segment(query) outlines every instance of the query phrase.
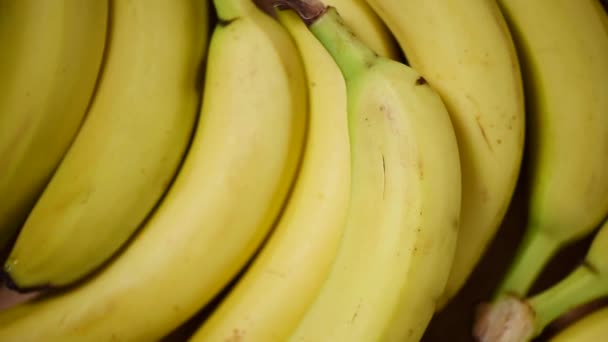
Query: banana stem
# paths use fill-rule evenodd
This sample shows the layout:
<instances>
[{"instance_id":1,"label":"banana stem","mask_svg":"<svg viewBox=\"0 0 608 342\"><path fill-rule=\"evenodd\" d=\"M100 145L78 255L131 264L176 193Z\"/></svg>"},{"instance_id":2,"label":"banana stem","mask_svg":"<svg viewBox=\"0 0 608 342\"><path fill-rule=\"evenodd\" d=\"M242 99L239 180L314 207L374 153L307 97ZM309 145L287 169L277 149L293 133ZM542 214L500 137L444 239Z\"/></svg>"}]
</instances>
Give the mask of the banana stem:
<instances>
[{"instance_id":1,"label":"banana stem","mask_svg":"<svg viewBox=\"0 0 608 342\"><path fill-rule=\"evenodd\" d=\"M340 68L347 82L359 74L361 70L371 67L379 56L374 51L360 41L350 29L346 25L334 7L329 7L327 11L316 21L310 25L310 29L330 53Z\"/></svg>"},{"instance_id":2,"label":"banana stem","mask_svg":"<svg viewBox=\"0 0 608 342\"><path fill-rule=\"evenodd\" d=\"M250 0L213 0L214 7L216 11L218 18L220 22L229 22L242 16L250 11L255 8L255 4Z\"/></svg>"},{"instance_id":3,"label":"banana stem","mask_svg":"<svg viewBox=\"0 0 608 342\"><path fill-rule=\"evenodd\" d=\"M535 336L539 334L550 323L561 315L579 306L601 297L608 295L608 279L599 274L587 264L583 264L556 285L529 299L528 303L535 313Z\"/></svg>"},{"instance_id":4,"label":"banana stem","mask_svg":"<svg viewBox=\"0 0 608 342\"><path fill-rule=\"evenodd\" d=\"M559 249L560 245L537 229L528 229L519 248L513 263L509 269L506 276L500 285L495 296L497 298L507 294L514 295L520 297L525 297L531 287L541 272L544 267Z\"/></svg>"},{"instance_id":5,"label":"banana stem","mask_svg":"<svg viewBox=\"0 0 608 342\"><path fill-rule=\"evenodd\" d=\"M339 67L347 82L356 76L362 70L371 66L378 57L376 53L358 39L355 35L345 23L334 7L326 7L318 0L275 0L275 4L280 7L288 7L296 11L300 17L305 21L311 31L315 36L328 51Z\"/></svg>"}]
</instances>

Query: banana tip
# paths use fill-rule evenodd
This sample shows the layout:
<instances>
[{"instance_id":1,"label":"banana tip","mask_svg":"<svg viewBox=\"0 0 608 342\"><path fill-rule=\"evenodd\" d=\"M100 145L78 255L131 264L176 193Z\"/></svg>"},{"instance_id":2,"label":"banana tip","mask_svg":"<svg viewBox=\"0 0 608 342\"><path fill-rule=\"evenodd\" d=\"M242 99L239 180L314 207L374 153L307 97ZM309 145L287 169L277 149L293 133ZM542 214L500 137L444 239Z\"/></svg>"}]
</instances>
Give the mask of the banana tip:
<instances>
[{"instance_id":1,"label":"banana tip","mask_svg":"<svg viewBox=\"0 0 608 342\"><path fill-rule=\"evenodd\" d=\"M26 287L20 286L7 271L1 269L0 274L0 283L4 284L6 288L19 293L24 294L35 292L39 292L51 289L51 285L28 286Z\"/></svg>"}]
</instances>

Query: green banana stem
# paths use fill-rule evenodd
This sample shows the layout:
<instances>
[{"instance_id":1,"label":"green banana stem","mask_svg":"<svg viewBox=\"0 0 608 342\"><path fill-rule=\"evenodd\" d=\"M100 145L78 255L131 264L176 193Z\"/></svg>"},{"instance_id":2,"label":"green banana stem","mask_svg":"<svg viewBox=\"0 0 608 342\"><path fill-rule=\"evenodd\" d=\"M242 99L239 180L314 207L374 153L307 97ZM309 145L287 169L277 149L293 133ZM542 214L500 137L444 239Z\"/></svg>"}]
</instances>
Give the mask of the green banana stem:
<instances>
[{"instance_id":1,"label":"green banana stem","mask_svg":"<svg viewBox=\"0 0 608 342\"><path fill-rule=\"evenodd\" d=\"M561 315L580 305L584 304L601 297L608 295L608 276L599 273L587 263L580 266L568 276L554 286L529 299L528 302L535 314L535 335L538 335L548 324Z\"/></svg>"},{"instance_id":2,"label":"green banana stem","mask_svg":"<svg viewBox=\"0 0 608 342\"><path fill-rule=\"evenodd\" d=\"M360 71L369 68L379 56L359 39L346 24L335 8L330 6L326 6L319 0L273 0L276 6L283 8L287 7L295 11L299 16L307 25L313 34L329 52L339 67L347 82L358 75Z\"/></svg>"},{"instance_id":3,"label":"green banana stem","mask_svg":"<svg viewBox=\"0 0 608 342\"><path fill-rule=\"evenodd\" d=\"M218 18L220 22L229 22L242 16L246 13L250 12L254 7L255 9L255 4L250 0L213 0L213 2Z\"/></svg>"},{"instance_id":4,"label":"green banana stem","mask_svg":"<svg viewBox=\"0 0 608 342\"><path fill-rule=\"evenodd\" d=\"M345 24L335 8L329 6L326 11L320 14L309 27L311 31L328 51L332 56L341 70L347 82L353 78L363 70L373 65L378 56L375 52L361 42L350 30Z\"/></svg>"},{"instance_id":5,"label":"green banana stem","mask_svg":"<svg viewBox=\"0 0 608 342\"><path fill-rule=\"evenodd\" d=\"M509 294L521 297L525 297L534 282L538 277L545 266L560 248L560 244L544 234L538 229L531 229L534 227L529 227L526 232L523 240L517 252L516 256L505 277L499 287L495 297L496 298Z\"/></svg>"}]
</instances>

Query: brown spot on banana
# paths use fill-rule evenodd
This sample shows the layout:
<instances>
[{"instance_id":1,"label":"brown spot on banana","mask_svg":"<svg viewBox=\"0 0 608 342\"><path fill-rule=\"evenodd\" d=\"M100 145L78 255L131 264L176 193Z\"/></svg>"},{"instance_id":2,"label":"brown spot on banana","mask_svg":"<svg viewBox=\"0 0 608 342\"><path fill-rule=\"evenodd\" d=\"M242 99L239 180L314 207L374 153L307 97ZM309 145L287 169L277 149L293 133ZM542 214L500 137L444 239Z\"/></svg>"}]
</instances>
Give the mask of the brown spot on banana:
<instances>
[{"instance_id":1,"label":"brown spot on banana","mask_svg":"<svg viewBox=\"0 0 608 342\"><path fill-rule=\"evenodd\" d=\"M415 84L418 85L424 85L428 83L424 77L420 76L416 81Z\"/></svg>"},{"instance_id":2,"label":"brown spot on banana","mask_svg":"<svg viewBox=\"0 0 608 342\"><path fill-rule=\"evenodd\" d=\"M232 335L224 340L226 341L224 342L240 342L244 340L243 338L244 336L244 331L237 328L235 328L234 330L233 328Z\"/></svg>"},{"instance_id":3,"label":"brown spot on banana","mask_svg":"<svg viewBox=\"0 0 608 342\"><path fill-rule=\"evenodd\" d=\"M383 154L381 154L382 162L383 180L382 198L384 199L385 198L386 180L386 168L385 159Z\"/></svg>"}]
</instances>

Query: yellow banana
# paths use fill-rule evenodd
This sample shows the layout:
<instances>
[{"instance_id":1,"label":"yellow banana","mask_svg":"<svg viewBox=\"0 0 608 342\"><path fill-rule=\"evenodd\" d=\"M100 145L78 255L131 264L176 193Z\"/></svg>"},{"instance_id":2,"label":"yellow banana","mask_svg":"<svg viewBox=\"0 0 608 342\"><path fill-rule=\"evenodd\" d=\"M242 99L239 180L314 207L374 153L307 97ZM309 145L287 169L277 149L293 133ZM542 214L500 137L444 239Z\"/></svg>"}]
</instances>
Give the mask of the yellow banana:
<instances>
[{"instance_id":1,"label":"yellow banana","mask_svg":"<svg viewBox=\"0 0 608 342\"><path fill-rule=\"evenodd\" d=\"M501 0L500 4L514 35L524 71L530 121L529 150L530 162L527 182L530 194L528 224L524 238L509 271L499 287L497 297L508 293L524 296L546 264L560 248L591 233L608 213L608 96L608 34L606 14L595 0L539 0L535 1L515 0Z\"/></svg>"},{"instance_id":2,"label":"yellow banana","mask_svg":"<svg viewBox=\"0 0 608 342\"><path fill-rule=\"evenodd\" d=\"M439 299L438 308L442 308L463 286L498 229L510 202L518 178L523 151L525 118L522 81L516 52L508 29L495 0L367 0L396 37L411 66L425 77L433 88L440 94L447 107L457 136L462 170L462 209L457 248L451 273L443 296Z\"/></svg>"},{"instance_id":3,"label":"yellow banana","mask_svg":"<svg viewBox=\"0 0 608 342\"><path fill-rule=\"evenodd\" d=\"M5 264L4 269L14 286L23 289L45 286L62 286L81 279L103 264L123 245L149 214L168 187L182 159L191 137L200 102L197 74L203 62L207 28L207 12L202 6L181 0L175 5L160 0L144 2L119 0L111 3L111 23L106 61L89 113L71 147L28 217Z\"/></svg>"},{"instance_id":4,"label":"yellow banana","mask_svg":"<svg viewBox=\"0 0 608 342\"><path fill-rule=\"evenodd\" d=\"M304 72L295 47L287 34L278 23L262 13L248 0L217 0L218 21L209 46L201 114L194 137L183 164L169 191L143 228L123 252L93 278L70 290L24 304L0 313L0 342L129 341L157 341L189 318L216 295L237 273L251 257L269 231L285 200L299 162L304 138L307 109L307 96ZM184 26L204 13L207 3L199 0L161 1L166 7L165 15L172 11L188 13L179 23ZM147 0L141 0L135 13L144 13L159 6ZM158 19L155 23L165 32L173 21Z\"/></svg>"},{"instance_id":5,"label":"yellow banana","mask_svg":"<svg viewBox=\"0 0 608 342\"><path fill-rule=\"evenodd\" d=\"M584 317L565 329L551 339L550 342L597 342L606 340L608 336L608 308L603 308Z\"/></svg>"},{"instance_id":6,"label":"yellow banana","mask_svg":"<svg viewBox=\"0 0 608 342\"><path fill-rule=\"evenodd\" d=\"M446 109L440 98L417 72L403 64L378 56L353 35L333 7L326 8L320 2L307 1L308 6L301 6L300 1L285 1L310 22L310 29L331 54L343 73L346 81L352 169L350 202L344 233L335 260L319 294L288 341L418 341L435 311L434 304L445 285L455 249L461 194L460 171L456 138Z\"/></svg>"},{"instance_id":7,"label":"yellow banana","mask_svg":"<svg viewBox=\"0 0 608 342\"><path fill-rule=\"evenodd\" d=\"M284 341L295 328L308 307L314 299L334 259L344 225L350 191L350 157L346 102L346 91L343 77L333 59L293 12L280 11L277 16L291 34L301 54L308 80L310 121L307 141L301 167L292 195L277 226L250 267L194 336L192 341L225 341L241 333L244 339L252 341Z\"/></svg>"},{"instance_id":8,"label":"yellow banana","mask_svg":"<svg viewBox=\"0 0 608 342\"><path fill-rule=\"evenodd\" d=\"M0 76L0 194L4 194L0 200L0 250L4 249L12 240L73 140L85 116L97 80L105 45L108 16L108 0L69 0L47 1L25 0L2 0L0 4Z\"/></svg>"}]
</instances>

